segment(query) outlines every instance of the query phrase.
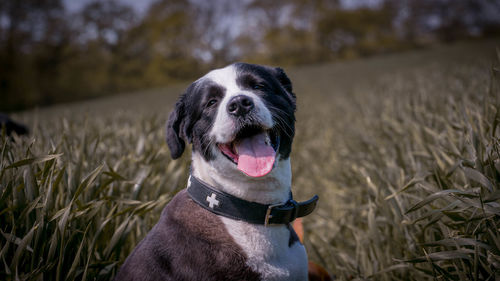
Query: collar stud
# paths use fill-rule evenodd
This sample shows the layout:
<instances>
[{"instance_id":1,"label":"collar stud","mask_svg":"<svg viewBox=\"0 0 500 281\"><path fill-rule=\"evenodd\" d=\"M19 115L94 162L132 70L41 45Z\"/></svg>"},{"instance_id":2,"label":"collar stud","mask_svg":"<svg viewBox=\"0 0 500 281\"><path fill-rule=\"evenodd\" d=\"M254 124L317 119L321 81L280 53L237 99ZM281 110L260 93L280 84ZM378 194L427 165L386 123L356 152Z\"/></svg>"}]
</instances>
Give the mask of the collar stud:
<instances>
[{"instance_id":1,"label":"collar stud","mask_svg":"<svg viewBox=\"0 0 500 281\"><path fill-rule=\"evenodd\" d=\"M214 206L219 206L219 202L216 198L216 194L214 193L212 193L211 196L207 196L206 199L206 201L209 203L209 207L212 209L214 209Z\"/></svg>"}]
</instances>

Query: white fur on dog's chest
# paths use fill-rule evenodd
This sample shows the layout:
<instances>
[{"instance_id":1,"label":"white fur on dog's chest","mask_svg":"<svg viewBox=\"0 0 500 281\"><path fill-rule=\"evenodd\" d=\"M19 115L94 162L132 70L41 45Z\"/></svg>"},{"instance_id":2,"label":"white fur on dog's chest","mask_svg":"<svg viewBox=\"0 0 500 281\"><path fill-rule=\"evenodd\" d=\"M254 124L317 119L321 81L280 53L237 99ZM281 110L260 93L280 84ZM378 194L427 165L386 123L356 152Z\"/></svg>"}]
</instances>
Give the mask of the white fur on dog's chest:
<instances>
[{"instance_id":1,"label":"white fur on dog's chest","mask_svg":"<svg viewBox=\"0 0 500 281\"><path fill-rule=\"evenodd\" d=\"M305 249L303 245L297 241L293 245L289 246L289 242L290 232L287 227L283 225L266 227L262 225L257 225L222 217L222 220L228 232L239 246L243 249L247 257L247 265L260 274L263 280L283 281L288 280L302 281L307 279L308 268L307 267L307 257Z\"/></svg>"}]
</instances>

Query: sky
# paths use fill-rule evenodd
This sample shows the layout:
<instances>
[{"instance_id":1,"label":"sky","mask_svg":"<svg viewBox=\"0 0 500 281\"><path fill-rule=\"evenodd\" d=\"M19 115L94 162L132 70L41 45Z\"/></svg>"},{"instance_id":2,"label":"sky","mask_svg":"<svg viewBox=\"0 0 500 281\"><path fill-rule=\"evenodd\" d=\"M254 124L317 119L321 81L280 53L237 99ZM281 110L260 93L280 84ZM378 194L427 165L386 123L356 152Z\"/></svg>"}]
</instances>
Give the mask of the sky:
<instances>
[{"instance_id":1,"label":"sky","mask_svg":"<svg viewBox=\"0 0 500 281\"><path fill-rule=\"evenodd\" d=\"M143 15L147 10L147 8L156 0L118 0L116 1L127 5L130 6L141 15ZM92 2L94 1L90 0L63 0L64 3L67 9L71 12L76 12L82 9L87 3Z\"/></svg>"},{"instance_id":2,"label":"sky","mask_svg":"<svg viewBox=\"0 0 500 281\"><path fill-rule=\"evenodd\" d=\"M119 2L131 6L139 15L143 15L147 10L151 3L155 2L155 0L116 0ZM362 5L372 6L376 6L382 2L382 0L341 0L341 5L345 8L350 9L358 7ZM65 4L67 9L71 12L77 12L88 3L94 0L62 0Z\"/></svg>"}]
</instances>

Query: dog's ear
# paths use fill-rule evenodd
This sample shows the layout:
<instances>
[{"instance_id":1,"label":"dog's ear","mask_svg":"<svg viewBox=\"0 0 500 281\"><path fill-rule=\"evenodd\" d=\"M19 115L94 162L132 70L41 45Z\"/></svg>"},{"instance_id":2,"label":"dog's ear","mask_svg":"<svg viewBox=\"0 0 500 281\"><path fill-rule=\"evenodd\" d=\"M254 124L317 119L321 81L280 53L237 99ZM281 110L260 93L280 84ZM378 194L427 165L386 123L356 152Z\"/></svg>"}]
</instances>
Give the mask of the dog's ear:
<instances>
[{"instance_id":1,"label":"dog's ear","mask_svg":"<svg viewBox=\"0 0 500 281\"><path fill-rule=\"evenodd\" d=\"M275 74L274 74L276 78L287 92L288 93L294 109L295 111L296 101L296 96L294 92L293 91L292 83L282 68L278 67L277 67L273 69Z\"/></svg>"},{"instance_id":2,"label":"dog's ear","mask_svg":"<svg viewBox=\"0 0 500 281\"><path fill-rule=\"evenodd\" d=\"M278 67L276 67L275 70L275 76L280 83L285 89L292 97L295 102L296 98L296 97L294 93L293 92L292 82L291 81L286 74L282 68Z\"/></svg>"},{"instance_id":3,"label":"dog's ear","mask_svg":"<svg viewBox=\"0 0 500 281\"><path fill-rule=\"evenodd\" d=\"M196 82L189 86L176 103L174 110L170 114L167 124L166 133L166 139L172 158L175 159L179 158L185 150L186 142L190 143L192 139L192 124L193 116L189 112L188 106L192 106L189 100L196 88Z\"/></svg>"},{"instance_id":4,"label":"dog's ear","mask_svg":"<svg viewBox=\"0 0 500 281\"><path fill-rule=\"evenodd\" d=\"M182 96L177 102L174 109L170 114L167 124L166 133L166 138L167 144L170 150L171 156L174 160L175 159L179 158L182 154L185 148L185 142L181 128L186 115L185 113L184 96Z\"/></svg>"}]
</instances>

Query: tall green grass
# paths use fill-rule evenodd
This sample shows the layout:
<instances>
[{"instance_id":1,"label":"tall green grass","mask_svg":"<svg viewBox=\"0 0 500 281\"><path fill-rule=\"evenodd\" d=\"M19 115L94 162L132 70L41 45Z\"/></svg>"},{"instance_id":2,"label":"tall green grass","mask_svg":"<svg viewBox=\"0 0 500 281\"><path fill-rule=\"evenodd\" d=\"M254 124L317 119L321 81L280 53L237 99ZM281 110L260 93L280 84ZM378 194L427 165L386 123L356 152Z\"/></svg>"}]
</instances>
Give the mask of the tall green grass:
<instances>
[{"instance_id":1,"label":"tall green grass","mask_svg":"<svg viewBox=\"0 0 500 281\"><path fill-rule=\"evenodd\" d=\"M310 258L323 265L340 280L494 280L500 278L500 100L498 60L491 58L494 50L491 43L481 47L464 45L344 64L312 66L287 71L294 82L299 102L297 133L292 154L293 186L296 198L303 199L314 193L321 194L317 212L305 219L306 245ZM32 135L27 138L0 136L0 280L109 280L129 253L158 219L161 210L174 194L185 185L189 162L189 152L181 160L171 161L164 139L164 125L167 113L183 87L175 87L162 91L56 107L16 115L32 127Z\"/></svg>"},{"instance_id":2,"label":"tall green grass","mask_svg":"<svg viewBox=\"0 0 500 281\"><path fill-rule=\"evenodd\" d=\"M9 140L6 136L2 136L0 179L1 186L0 213L1 229L0 280L109 280L116 271L118 264L133 248L156 221L161 210L178 188L179 181L184 179L185 161L174 162L168 160L165 147L161 145L161 134L164 119L155 116L132 120L125 115L92 121L88 118L52 120L49 128L48 123L34 128L34 138ZM136 128L141 128L138 135Z\"/></svg>"},{"instance_id":3,"label":"tall green grass","mask_svg":"<svg viewBox=\"0 0 500 281\"><path fill-rule=\"evenodd\" d=\"M314 250L313 257L325 264L341 279L410 280L434 279L443 280L494 280L500 278L500 200L500 99L498 67L478 62L471 64L448 62L430 64L414 70L386 75L373 83L343 92L330 99L332 103L327 106L316 105L314 111L325 117L318 120L312 118L298 130L306 130L312 136L322 129L316 139L306 140L299 152L306 159L293 175L299 174L302 186L312 185L322 187L320 216L308 225L310 242L309 247Z\"/></svg>"}]
</instances>

